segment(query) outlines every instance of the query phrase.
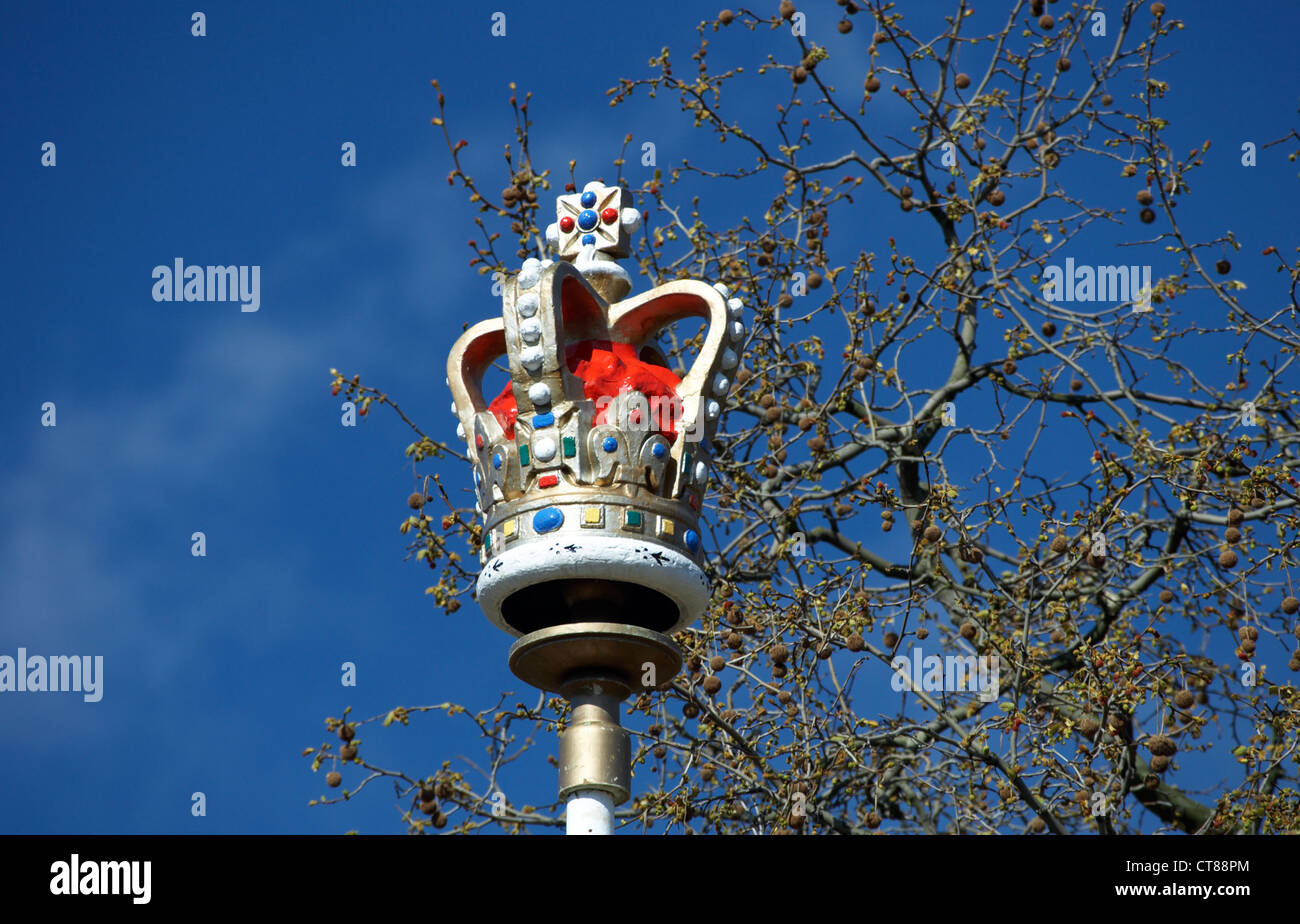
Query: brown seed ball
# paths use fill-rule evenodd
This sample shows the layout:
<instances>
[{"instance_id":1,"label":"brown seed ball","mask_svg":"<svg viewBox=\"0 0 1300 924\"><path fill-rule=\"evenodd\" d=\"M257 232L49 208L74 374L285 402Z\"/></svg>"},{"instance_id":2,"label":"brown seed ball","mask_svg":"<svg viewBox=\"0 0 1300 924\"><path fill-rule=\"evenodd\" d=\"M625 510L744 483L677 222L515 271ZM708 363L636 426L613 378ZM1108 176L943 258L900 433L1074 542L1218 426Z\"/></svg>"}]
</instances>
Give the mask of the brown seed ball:
<instances>
[{"instance_id":1,"label":"brown seed ball","mask_svg":"<svg viewBox=\"0 0 1300 924\"><path fill-rule=\"evenodd\" d=\"M1229 527L1225 532L1225 539L1231 544L1235 544L1241 541L1241 531L1235 527Z\"/></svg>"},{"instance_id":2,"label":"brown seed ball","mask_svg":"<svg viewBox=\"0 0 1300 924\"><path fill-rule=\"evenodd\" d=\"M356 745L350 743L341 747L339 753L341 758L345 760L351 760L355 758L358 752L358 749Z\"/></svg>"},{"instance_id":3,"label":"brown seed ball","mask_svg":"<svg viewBox=\"0 0 1300 924\"><path fill-rule=\"evenodd\" d=\"M1153 15L1158 18L1162 18L1166 10L1166 5L1158 0L1152 4L1150 8Z\"/></svg>"},{"instance_id":4,"label":"brown seed ball","mask_svg":"<svg viewBox=\"0 0 1300 924\"><path fill-rule=\"evenodd\" d=\"M808 446L811 451L816 452L823 452L826 448L826 441L821 435L813 435L808 441Z\"/></svg>"},{"instance_id":5,"label":"brown seed ball","mask_svg":"<svg viewBox=\"0 0 1300 924\"><path fill-rule=\"evenodd\" d=\"M1218 562L1221 567L1228 569L1235 567L1238 562L1238 556L1231 548L1225 548L1220 553L1218 557Z\"/></svg>"},{"instance_id":6,"label":"brown seed ball","mask_svg":"<svg viewBox=\"0 0 1300 924\"><path fill-rule=\"evenodd\" d=\"M1168 604L1174 600L1174 593L1168 589L1160 590L1158 597L1161 603Z\"/></svg>"},{"instance_id":7,"label":"brown seed ball","mask_svg":"<svg viewBox=\"0 0 1300 924\"><path fill-rule=\"evenodd\" d=\"M1240 644L1240 649L1248 655L1252 655L1256 652L1257 643L1251 639L1243 639Z\"/></svg>"},{"instance_id":8,"label":"brown seed ball","mask_svg":"<svg viewBox=\"0 0 1300 924\"><path fill-rule=\"evenodd\" d=\"M816 650L816 657L823 660L829 659L833 652L832 646L828 643L823 642Z\"/></svg>"},{"instance_id":9,"label":"brown seed ball","mask_svg":"<svg viewBox=\"0 0 1300 924\"><path fill-rule=\"evenodd\" d=\"M777 407L768 407L764 413L764 418L766 422L771 423L778 421L782 416L783 413L781 408Z\"/></svg>"},{"instance_id":10,"label":"brown seed ball","mask_svg":"<svg viewBox=\"0 0 1300 924\"><path fill-rule=\"evenodd\" d=\"M425 494L418 492L411 494L408 498L408 506L412 509L419 509L425 504Z\"/></svg>"},{"instance_id":11,"label":"brown seed ball","mask_svg":"<svg viewBox=\"0 0 1300 924\"><path fill-rule=\"evenodd\" d=\"M1281 601L1281 608L1282 612L1288 615L1292 615L1300 610L1300 599L1291 595L1289 595Z\"/></svg>"},{"instance_id":12,"label":"brown seed ball","mask_svg":"<svg viewBox=\"0 0 1300 924\"><path fill-rule=\"evenodd\" d=\"M1055 24L1054 18L1050 15L1044 14L1039 19L1038 23L1040 28L1046 31L1051 30Z\"/></svg>"},{"instance_id":13,"label":"brown seed ball","mask_svg":"<svg viewBox=\"0 0 1300 924\"><path fill-rule=\"evenodd\" d=\"M351 741L355 736L355 730L351 724L341 724L338 729L337 734L340 739L345 742Z\"/></svg>"},{"instance_id":14,"label":"brown seed ball","mask_svg":"<svg viewBox=\"0 0 1300 924\"><path fill-rule=\"evenodd\" d=\"M905 212L909 212L913 209L914 205L911 199L904 198L900 200L900 209Z\"/></svg>"},{"instance_id":15,"label":"brown seed ball","mask_svg":"<svg viewBox=\"0 0 1300 924\"><path fill-rule=\"evenodd\" d=\"M1236 525L1242 522L1244 518L1244 512L1240 509L1234 507L1230 509L1227 515L1227 522L1231 525Z\"/></svg>"},{"instance_id":16,"label":"brown seed ball","mask_svg":"<svg viewBox=\"0 0 1300 924\"><path fill-rule=\"evenodd\" d=\"M326 776L327 785L332 788L336 788L341 785L342 778L340 773L336 771L330 771Z\"/></svg>"},{"instance_id":17,"label":"brown seed ball","mask_svg":"<svg viewBox=\"0 0 1300 924\"><path fill-rule=\"evenodd\" d=\"M899 641L899 635L892 631L884 633L882 640L885 647L891 649L895 648Z\"/></svg>"},{"instance_id":18,"label":"brown seed ball","mask_svg":"<svg viewBox=\"0 0 1300 924\"><path fill-rule=\"evenodd\" d=\"M663 745L657 745L652 752L656 759L663 759L667 753L667 748Z\"/></svg>"},{"instance_id":19,"label":"brown seed ball","mask_svg":"<svg viewBox=\"0 0 1300 924\"><path fill-rule=\"evenodd\" d=\"M893 527L893 520L882 520L881 525L881 531L887 533L891 531Z\"/></svg>"},{"instance_id":20,"label":"brown seed ball","mask_svg":"<svg viewBox=\"0 0 1300 924\"><path fill-rule=\"evenodd\" d=\"M791 19L796 10L792 0L781 0L779 7L779 11L782 18L787 20Z\"/></svg>"},{"instance_id":21,"label":"brown seed ball","mask_svg":"<svg viewBox=\"0 0 1300 924\"><path fill-rule=\"evenodd\" d=\"M1136 200L1142 205L1150 205L1153 201L1153 195L1149 189L1143 188L1136 193Z\"/></svg>"},{"instance_id":22,"label":"brown seed ball","mask_svg":"<svg viewBox=\"0 0 1300 924\"><path fill-rule=\"evenodd\" d=\"M1083 387L1083 381L1075 379L1070 382L1070 389L1072 392L1076 392L1080 391Z\"/></svg>"},{"instance_id":23,"label":"brown seed ball","mask_svg":"<svg viewBox=\"0 0 1300 924\"><path fill-rule=\"evenodd\" d=\"M1069 70L1071 66L1071 62L1068 57L1064 57L1059 59L1056 66L1059 72L1065 72Z\"/></svg>"},{"instance_id":24,"label":"brown seed ball","mask_svg":"<svg viewBox=\"0 0 1300 924\"><path fill-rule=\"evenodd\" d=\"M991 206L998 207L1003 205L1005 201L1005 193L1000 189L994 189L987 195L987 200Z\"/></svg>"},{"instance_id":25,"label":"brown seed ball","mask_svg":"<svg viewBox=\"0 0 1300 924\"><path fill-rule=\"evenodd\" d=\"M852 31L852 23L848 19L840 20L837 25L838 31L842 34L846 34Z\"/></svg>"},{"instance_id":26,"label":"brown seed ball","mask_svg":"<svg viewBox=\"0 0 1300 924\"><path fill-rule=\"evenodd\" d=\"M718 16L718 21L724 25L729 25L734 19L734 13L729 9L723 9Z\"/></svg>"},{"instance_id":27,"label":"brown seed ball","mask_svg":"<svg viewBox=\"0 0 1300 924\"><path fill-rule=\"evenodd\" d=\"M793 305L793 297L788 293L782 293L777 300L778 307L787 308Z\"/></svg>"},{"instance_id":28,"label":"brown seed ball","mask_svg":"<svg viewBox=\"0 0 1300 924\"><path fill-rule=\"evenodd\" d=\"M785 663L789 654L789 650L785 644L777 644L770 649L769 653L769 657L774 664L780 665Z\"/></svg>"},{"instance_id":29,"label":"brown seed ball","mask_svg":"<svg viewBox=\"0 0 1300 924\"><path fill-rule=\"evenodd\" d=\"M1159 776L1153 773L1146 776L1143 782L1144 787L1148 790L1153 790L1158 789L1160 782Z\"/></svg>"},{"instance_id":30,"label":"brown seed ball","mask_svg":"<svg viewBox=\"0 0 1300 924\"><path fill-rule=\"evenodd\" d=\"M700 709L692 703L688 703L682 706L682 714L685 719L692 719L698 717L700 713Z\"/></svg>"},{"instance_id":31,"label":"brown seed ball","mask_svg":"<svg viewBox=\"0 0 1300 924\"><path fill-rule=\"evenodd\" d=\"M1046 321L1041 326L1040 330L1043 336L1049 338L1055 336L1057 329L1055 324L1050 321Z\"/></svg>"},{"instance_id":32,"label":"brown seed ball","mask_svg":"<svg viewBox=\"0 0 1300 924\"><path fill-rule=\"evenodd\" d=\"M711 696L717 693L721 688L721 680L716 676L710 675L705 677L702 686L705 693Z\"/></svg>"},{"instance_id":33,"label":"brown seed ball","mask_svg":"<svg viewBox=\"0 0 1300 924\"><path fill-rule=\"evenodd\" d=\"M1113 103L1113 97L1109 94L1103 94L1100 100L1101 104L1106 107L1110 107Z\"/></svg>"},{"instance_id":34,"label":"brown seed ball","mask_svg":"<svg viewBox=\"0 0 1300 924\"><path fill-rule=\"evenodd\" d=\"M855 632L847 637L847 647L854 652L859 652L865 649L865 641L861 635Z\"/></svg>"},{"instance_id":35,"label":"brown seed ball","mask_svg":"<svg viewBox=\"0 0 1300 924\"><path fill-rule=\"evenodd\" d=\"M763 395L759 400L760 405L765 408L769 408L773 406L777 403L775 396L769 393Z\"/></svg>"},{"instance_id":36,"label":"brown seed ball","mask_svg":"<svg viewBox=\"0 0 1300 924\"><path fill-rule=\"evenodd\" d=\"M1231 263L1226 259L1219 259L1215 265L1216 271L1221 275L1227 275L1231 270Z\"/></svg>"},{"instance_id":37,"label":"brown seed ball","mask_svg":"<svg viewBox=\"0 0 1300 924\"><path fill-rule=\"evenodd\" d=\"M954 83L957 89L965 89L969 87L971 82L969 75L964 73L960 73L955 76Z\"/></svg>"},{"instance_id":38,"label":"brown seed ball","mask_svg":"<svg viewBox=\"0 0 1300 924\"><path fill-rule=\"evenodd\" d=\"M1057 554L1062 554L1068 549L1068 540L1063 536L1057 535L1052 541L1050 547L1053 552Z\"/></svg>"},{"instance_id":39,"label":"brown seed ball","mask_svg":"<svg viewBox=\"0 0 1300 924\"><path fill-rule=\"evenodd\" d=\"M708 782L712 781L715 776L715 771L713 767L709 766L702 766L699 771L701 780Z\"/></svg>"},{"instance_id":40,"label":"brown seed ball","mask_svg":"<svg viewBox=\"0 0 1300 924\"><path fill-rule=\"evenodd\" d=\"M805 432L813 427L816 422L814 418L805 416L800 418L797 423L800 430Z\"/></svg>"},{"instance_id":41,"label":"brown seed ball","mask_svg":"<svg viewBox=\"0 0 1300 924\"><path fill-rule=\"evenodd\" d=\"M808 290L813 290L819 288L822 284L823 278L818 272L813 272L808 275L806 282Z\"/></svg>"},{"instance_id":42,"label":"brown seed ball","mask_svg":"<svg viewBox=\"0 0 1300 924\"><path fill-rule=\"evenodd\" d=\"M899 193L900 197L905 198L911 198L913 194L913 189L909 185L905 185L900 188Z\"/></svg>"},{"instance_id":43,"label":"brown seed ball","mask_svg":"<svg viewBox=\"0 0 1300 924\"><path fill-rule=\"evenodd\" d=\"M1147 743L1148 750L1154 755L1169 757L1176 753L1177 749L1175 742L1169 737L1162 735L1156 735L1149 739Z\"/></svg>"},{"instance_id":44,"label":"brown seed ball","mask_svg":"<svg viewBox=\"0 0 1300 924\"><path fill-rule=\"evenodd\" d=\"M448 818L446 814L439 811L432 817L431 821L433 826L438 829L444 828L448 822Z\"/></svg>"},{"instance_id":45,"label":"brown seed ball","mask_svg":"<svg viewBox=\"0 0 1300 924\"><path fill-rule=\"evenodd\" d=\"M1030 822L1029 827L1032 833L1041 833L1046 830L1046 824L1041 817L1036 817Z\"/></svg>"},{"instance_id":46,"label":"brown seed ball","mask_svg":"<svg viewBox=\"0 0 1300 924\"><path fill-rule=\"evenodd\" d=\"M942 535L942 531L938 526L931 524L925 528L923 535L926 541L933 543L938 541Z\"/></svg>"},{"instance_id":47,"label":"brown seed ball","mask_svg":"<svg viewBox=\"0 0 1300 924\"><path fill-rule=\"evenodd\" d=\"M873 830L878 829L882 823L882 819L879 813L874 810L870 810L866 816L864 822L867 828Z\"/></svg>"},{"instance_id":48,"label":"brown seed ball","mask_svg":"<svg viewBox=\"0 0 1300 924\"><path fill-rule=\"evenodd\" d=\"M794 83L801 84L806 81L808 74L807 69L802 65L797 65L792 72L792 79Z\"/></svg>"},{"instance_id":49,"label":"brown seed ball","mask_svg":"<svg viewBox=\"0 0 1300 924\"><path fill-rule=\"evenodd\" d=\"M783 690L778 693L777 698L782 705L787 705L792 701L793 697L789 691Z\"/></svg>"},{"instance_id":50,"label":"brown seed ball","mask_svg":"<svg viewBox=\"0 0 1300 924\"><path fill-rule=\"evenodd\" d=\"M880 78L873 74L865 80L862 85L865 90L869 93L875 93L880 91Z\"/></svg>"},{"instance_id":51,"label":"brown seed ball","mask_svg":"<svg viewBox=\"0 0 1300 924\"><path fill-rule=\"evenodd\" d=\"M1086 716L1079 720L1077 727L1080 733L1088 738L1094 737L1100 729L1100 723L1094 718L1090 716Z\"/></svg>"},{"instance_id":52,"label":"brown seed ball","mask_svg":"<svg viewBox=\"0 0 1300 924\"><path fill-rule=\"evenodd\" d=\"M960 626L959 631L960 635L968 640L974 639L977 633L977 627L972 621L966 621Z\"/></svg>"},{"instance_id":53,"label":"brown seed ball","mask_svg":"<svg viewBox=\"0 0 1300 924\"><path fill-rule=\"evenodd\" d=\"M1004 375L1013 375L1017 370L1017 364L1012 360L1008 359L1003 362L1001 369Z\"/></svg>"},{"instance_id":54,"label":"brown seed ball","mask_svg":"<svg viewBox=\"0 0 1300 924\"><path fill-rule=\"evenodd\" d=\"M1257 640L1259 636L1259 630L1253 626L1245 626L1240 631L1240 637L1244 639Z\"/></svg>"},{"instance_id":55,"label":"brown seed ball","mask_svg":"<svg viewBox=\"0 0 1300 924\"><path fill-rule=\"evenodd\" d=\"M741 634L733 631L726 638L725 643L727 647L733 650L737 650L741 648L743 644L743 638Z\"/></svg>"},{"instance_id":56,"label":"brown seed ball","mask_svg":"<svg viewBox=\"0 0 1300 924\"><path fill-rule=\"evenodd\" d=\"M1149 208L1144 208L1139 212L1139 217L1142 222L1149 224L1154 222L1156 217L1155 212Z\"/></svg>"},{"instance_id":57,"label":"brown seed ball","mask_svg":"<svg viewBox=\"0 0 1300 924\"><path fill-rule=\"evenodd\" d=\"M1177 692L1174 696L1173 701L1176 706L1181 709L1188 709L1195 703L1195 695L1191 690L1183 689Z\"/></svg>"},{"instance_id":58,"label":"brown seed ball","mask_svg":"<svg viewBox=\"0 0 1300 924\"><path fill-rule=\"evenodd\" d=\"M434 816L439 810L438 805L436 801L421 801L419 804L419 810L427 816Z\"/></svg>"},{"instance_id":59,"label":"brown seed ball","mask_svg":"<svg viewBox=\"0 0 1300 924\"><path fill-rule=\"evenodd\" d=\"M726 665L726 661L721 655L715 655L710 660L708 665L710 670L711 671L716 673L724 669Z\"/></svg>"}]
</instances>

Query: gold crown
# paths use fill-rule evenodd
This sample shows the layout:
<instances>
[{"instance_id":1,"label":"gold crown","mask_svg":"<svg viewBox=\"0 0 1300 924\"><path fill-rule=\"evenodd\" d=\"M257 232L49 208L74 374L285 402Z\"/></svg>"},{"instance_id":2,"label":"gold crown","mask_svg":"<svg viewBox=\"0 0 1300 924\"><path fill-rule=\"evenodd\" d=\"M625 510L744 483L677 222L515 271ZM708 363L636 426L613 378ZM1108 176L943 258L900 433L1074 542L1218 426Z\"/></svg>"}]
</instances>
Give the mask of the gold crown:
<instances>
[{"instance_id":1,"label":"gold crown","mask_svg":"<svg viewBox=\"0 0 1300 924\"><path fill-rule=\"evenodd\" d=\"M548 239L561 258L558 262L530 259L502 289L502 316L473 325L453 346L447 368L460 437L467 441L484 531L477 596L489 620L516 636L554 625L556 610L581 613L581 601L554 599L556 593L572 594L576 581L624 585L622 622L659 632L678 631L701 614L708 600L699 517L709 475L712 440L744 336L743 305L720 285L676 280L629 299L630 281L612 257L627 255L627 235L639 225L639 213L623 206L624 191L592 182L578 194L560 197ZM653 341L668 324L688 317L704 318L708 326L697 359L679 381ZM483 395L483 377L502 355L508 358L510 383L493 401Z\"/></svg>"}]
</instances>

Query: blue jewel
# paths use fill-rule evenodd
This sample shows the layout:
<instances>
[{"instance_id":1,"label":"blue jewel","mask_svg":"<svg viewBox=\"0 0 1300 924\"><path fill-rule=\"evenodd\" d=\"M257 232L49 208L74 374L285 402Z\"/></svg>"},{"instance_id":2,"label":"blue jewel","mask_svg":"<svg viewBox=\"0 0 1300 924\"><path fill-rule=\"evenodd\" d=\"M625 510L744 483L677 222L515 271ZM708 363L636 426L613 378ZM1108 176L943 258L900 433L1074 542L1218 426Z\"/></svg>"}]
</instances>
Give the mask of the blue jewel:
<instances>
[{"instance_id":1,"label":"blue jewel","mask_svg":"<svg viewBox=\"0 0 1300 924\"><path fill-rule=\"evenodd\" d=\"M651 453L656 458L662 459L666 455L667 447L662 443L657 443L652 446Z\"/></svg>"},{"instance_id":2,"label":"blue jewel","mask_svg":"<svg viewBox=\"0 0 1300 924\"><path fill-rule=\"evenodd\" d=\"M495 469L500 469L502 463L502 459L499 453L493 455L492 462Z\"/></svg>"},{"instance_id":3,"label":"blue jewel","mask_svg":"<svg viewBox=\"0 0 1300 924\"><path fill-rule=\"evenodd\" d=\"M593 245L596 243L596 239L595 235L591 234L586 234L582 237L581 241L583 245Z\"/></svg>"},{"instance_id":4,"label":"blue jewel","mask_svg":"<svg viewBox=\"0 0 1300 924\"><path fill-rule=\"evenodd\" d=\"M580 229L584 231L592 231L597 225L599 221L599 217L595 211L590 209L586 209L579 214L577 223Z\"/></svg>"},{"instance_id":5,"label":"blue jewel","mask_svg":"<svg viewBox=\"0 0 1300 924\"><path fill-rule=\"evenodd\" d=\"M616 451L618 446L618 442L616 438L612 436L609 436L603 439L602 447L606 453L612 453Z\"/></svg>"},{"instance_id":6,"label":"blue jewel","mask_svg":"<svg viewBox=\"0 0 1300 924\"><path fill-rule=\"evenodd\" d=\"M685 545L692 554L698 553L701 542L700 537L696 531L688 529L685 533L684 538Z\"/></svg>"},{"instance_id":7,"label":"blue jewel","mask_svg":"<svg viewBox=\"0 0 1300 924\"><path fill-rule=\"evenodd\" d=\"M551 411L546 413L536 414L533 418L533 423L534 429L542 428L552 426L555 422L554 415Z\"/></svg>"},{"instance_id":8,"label":"blue jewel","mask_svg":"<svg viewBox=\"0 0 1300 924\"><path fill-rule=\"evenodd\" d=\"M537 512L533 518L533 528L538 533L547 533L560 527L564 520L564 513L557 507L549 507Z\"/></svg>"},{"instance_id":9,"label":"blue jewel","mask_svg":"<svg viewBox=\"0 0 1300 924\"><path fill-rule=\"evenodd\" d=\"M597 196L594 191L586 191L582 193L580 200L581 205L586 209L590 209L596 204Z\"/></svg>"}]
</instances>

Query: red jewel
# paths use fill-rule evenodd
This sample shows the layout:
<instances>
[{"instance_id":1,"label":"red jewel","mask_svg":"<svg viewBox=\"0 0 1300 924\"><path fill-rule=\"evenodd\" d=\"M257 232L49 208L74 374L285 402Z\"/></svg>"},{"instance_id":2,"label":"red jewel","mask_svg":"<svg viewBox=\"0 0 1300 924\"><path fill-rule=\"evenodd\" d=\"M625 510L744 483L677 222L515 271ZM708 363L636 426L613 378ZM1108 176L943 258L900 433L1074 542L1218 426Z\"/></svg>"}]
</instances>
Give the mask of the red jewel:
<instances>
[{"instance_id":1,"label":"red jewel","mask_svg":"<svg viewBox=\"0 0 1300 924\"><path fill-rule=\"evenodd\" d=\"M475 442L478 449L482 449L484 444L484 440L482 434L476 434Z\"/></svg>"},{"instance_id":2,"label":"red jewel","mask_svg":"<svg viewBox=\"0 0 1300 924\"><path fill-rule=\"evenodd\" d=\"M549 473L548 475L544 475L539 478L539 487L546 488L552 487L558 484L558 476Z\"/></svg>"},{"instance_id":3,"label":"red jewel","mask_svg":"<svg viewBox=\"0 0 1300 924\"><path fill-rule=\"evenodd\" d=\"M612 207L608 207L601 212L602 219L605 224L614 224L618 219L619 215L618 210Z\"/></svg>"},{"instance_id":4,"label":"red jewel","mask_svg":"<svg viewBox=\"0 0 1300 924\"><path fill-rule=\"evenodd\" d=\"M575 224L574 219L570 216L566 215L560 218L559 223L560 230L564 233L570 233L573 229Z\"/></svg>"}]
</instances>

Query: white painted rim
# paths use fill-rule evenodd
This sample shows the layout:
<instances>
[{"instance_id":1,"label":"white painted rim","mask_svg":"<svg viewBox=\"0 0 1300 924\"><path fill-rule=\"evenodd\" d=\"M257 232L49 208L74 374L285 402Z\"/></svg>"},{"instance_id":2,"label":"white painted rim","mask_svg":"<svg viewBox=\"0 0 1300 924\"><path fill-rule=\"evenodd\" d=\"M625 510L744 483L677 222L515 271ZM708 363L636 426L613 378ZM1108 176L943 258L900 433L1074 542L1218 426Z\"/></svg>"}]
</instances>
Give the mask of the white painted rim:
<instances>
[{"instance_id":1,"label":"white painted rim","mask_svg":"<svg viewBox=\"0 0 1300 924\"><path fill-rule=\"evenodd\" d=\"M570 532L546 541L536 540L505 551L489 560L477 579L477 597L482 610L494 624L513 635L521 635L506 624L501 613L501 604L513 594L544 581L580 578L615 580L640 585L662 593L679 606L679 620L665 634L679 631L694 621L705 611L709 598L707 577L699 566L680 552L659 543L633 537L583 536Z\"/></svg>"}]
</instances>

